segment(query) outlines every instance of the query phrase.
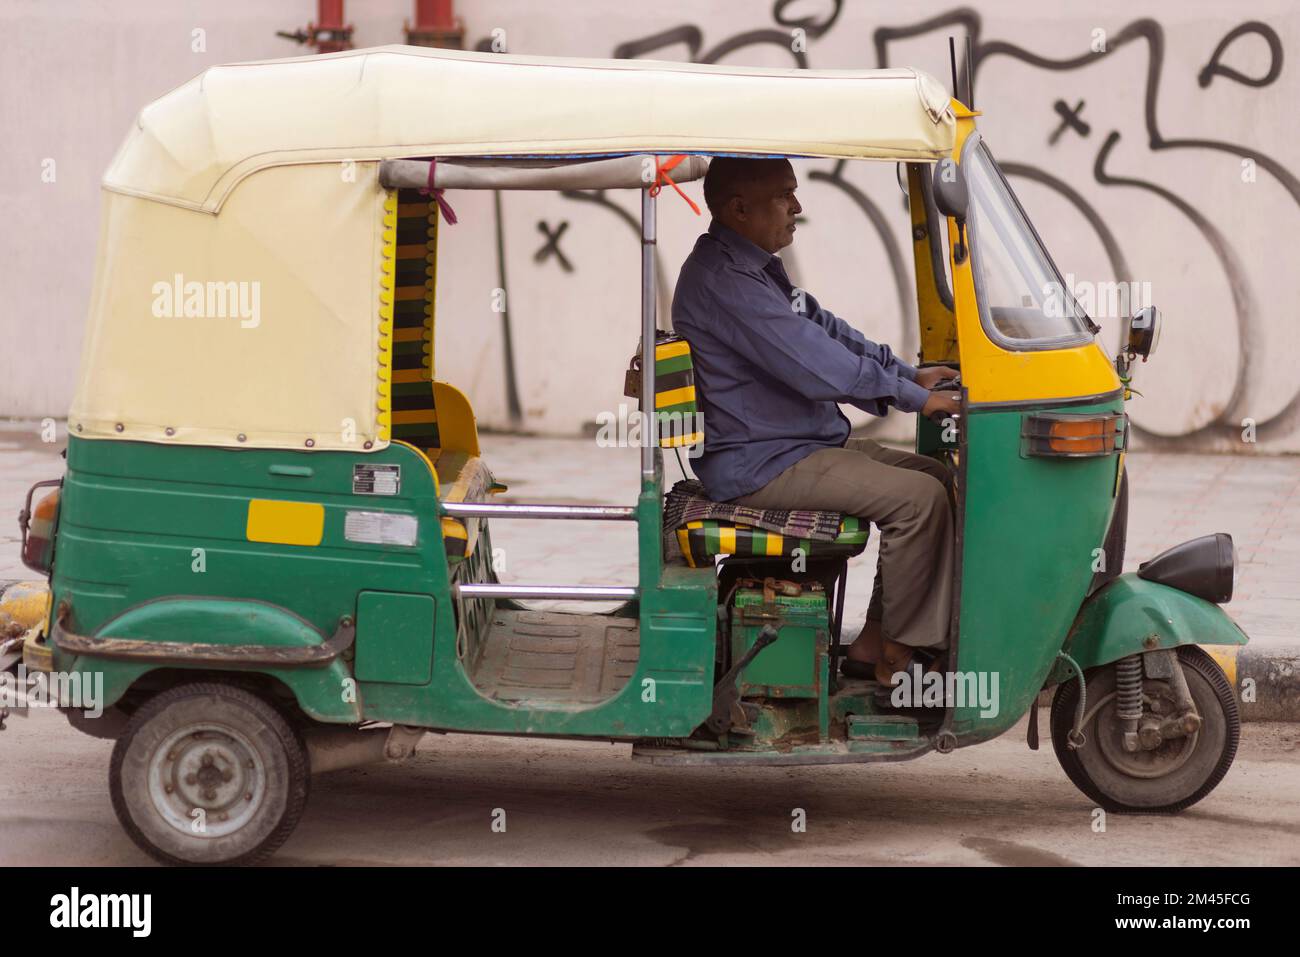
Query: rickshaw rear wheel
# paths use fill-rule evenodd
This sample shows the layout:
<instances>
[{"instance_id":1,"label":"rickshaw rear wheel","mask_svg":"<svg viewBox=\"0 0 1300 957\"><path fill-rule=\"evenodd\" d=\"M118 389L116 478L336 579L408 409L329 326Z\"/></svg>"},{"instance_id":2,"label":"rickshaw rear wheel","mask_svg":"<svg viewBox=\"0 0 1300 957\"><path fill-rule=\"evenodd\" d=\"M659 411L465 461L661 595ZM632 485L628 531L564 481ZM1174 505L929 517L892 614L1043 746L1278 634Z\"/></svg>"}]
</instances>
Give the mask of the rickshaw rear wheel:
<instances>
[{"instance_id":1,"label":"rickshaw rear wheel","mask_svg":"<svg viewBox=\"0 0 1300 957\"><path fill-rule=\"evenodd\" d=\"M1175 650L1202 724L1194 734L1163 741L1155 750L1126 753L1122 747L1116 712L1116 671L1113 663L1087 672L1086 711L1082 727L1087 742L1077 750L1070 748L1069 735L1074 723L1079 693L1078 682L1073 680L1059 686L1052 705L1050 721L1054 751L1066 775L1087 796L1105 810L1122 813L1176 813L1199 801L1217 786L1232 764L1239 741L1240 719L1233 691L1221 668L1204 651L1194 646L1183 646ZM1154 703L1173 701L1167 682L1143 678L1144 715L1150 713Z\"/></svg>"},{"instance_id":2,"label":"rickshaw rear wheel","mask_svg":"<svg viewBox=\"0 0 1300 957\"><path fill-rule=\"evenodd\" d=\"M276 708L248 690L217 682L195 682L172 688L152 698L136 711L114 747L109 774L112 805L125 831L142 850L163 863L178 865L248 865L263 861L287 839L304 812L310 781L309 758L303 741Z\"/></svg>"}]
</instances>

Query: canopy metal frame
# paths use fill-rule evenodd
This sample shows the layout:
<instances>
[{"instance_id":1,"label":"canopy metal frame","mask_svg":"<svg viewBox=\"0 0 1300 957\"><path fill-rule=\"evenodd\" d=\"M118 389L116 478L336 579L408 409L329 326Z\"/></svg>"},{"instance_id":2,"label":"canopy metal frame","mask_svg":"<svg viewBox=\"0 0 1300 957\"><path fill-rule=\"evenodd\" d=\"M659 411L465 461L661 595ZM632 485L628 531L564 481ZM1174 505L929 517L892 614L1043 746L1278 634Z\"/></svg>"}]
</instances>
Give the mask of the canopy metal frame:
<instances>
[{"instance_id":1,"label":"canopy metal frame","mask_svg":"<svg viewBox=\"0 0 1300 957\"><path fill-rule=\"evenodd\" d=\"M657 245L657 197L652 183L641 187L640 243L641 253L641 426L640 473L643 484L657 481L658 420L655 407L655 374L654 349L657 332L657 295L655 281ZM545 505L529 504L445 503L440 506L443 514L450 516L513 519L613 521L639 521L637 508L632 506ZM484 583L467 583L453 587L454 595L463 598L553 599L597 601L635 601L641 595L639 586L605 585L543 585Z\"/></svg>"}]
</instances>

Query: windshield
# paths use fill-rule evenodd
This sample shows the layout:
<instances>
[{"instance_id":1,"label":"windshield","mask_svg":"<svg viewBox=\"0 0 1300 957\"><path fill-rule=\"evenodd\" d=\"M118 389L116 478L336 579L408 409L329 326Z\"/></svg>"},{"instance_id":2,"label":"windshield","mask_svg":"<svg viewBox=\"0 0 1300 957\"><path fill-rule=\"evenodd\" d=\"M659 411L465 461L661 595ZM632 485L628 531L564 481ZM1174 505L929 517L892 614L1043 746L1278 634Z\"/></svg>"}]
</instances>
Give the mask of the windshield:
<instances>
[{"instance_id":1,"label":"windshield","mask_svg":"<svg viewBox=\"0 0 1300 957\"><path fill-rule=\"evenodd\" d=\"M1066 287L1043 245L985 145L980 141L965 151L962 167L968 183L970 199L969 224L974 272L982 320L992 339L1009 348L1056 348L1090 341L1095 327Z\"/></svg>"}]
</instances>

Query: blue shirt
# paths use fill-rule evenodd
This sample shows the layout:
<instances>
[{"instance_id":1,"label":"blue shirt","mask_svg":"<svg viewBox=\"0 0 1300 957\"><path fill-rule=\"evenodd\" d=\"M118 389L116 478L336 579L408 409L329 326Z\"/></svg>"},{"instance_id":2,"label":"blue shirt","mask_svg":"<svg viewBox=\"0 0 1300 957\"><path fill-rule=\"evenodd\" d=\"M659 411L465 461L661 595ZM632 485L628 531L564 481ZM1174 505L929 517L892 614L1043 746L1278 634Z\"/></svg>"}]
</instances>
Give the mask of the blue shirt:
<instances>
[{"instance_id":1,"label":"blue shirt","mask_svg":"<svg viewBox=\"0 0 1300 957\"><path fill-rule=\"evenodd\" d=\"M851 427L837 403L845 403L882 417L891 405L909 413L922 409L930 393L915 382L916 369L894 356L888 346L876 344L820 305L812 295L793 287L779 258L714 220L683 264L672 303L673 328L690 343L705 439L704 452L693 461L695 473L713 500L728 501L760 489L792 465L819 449L844 446Z\"/></svg>"}]
</instances>

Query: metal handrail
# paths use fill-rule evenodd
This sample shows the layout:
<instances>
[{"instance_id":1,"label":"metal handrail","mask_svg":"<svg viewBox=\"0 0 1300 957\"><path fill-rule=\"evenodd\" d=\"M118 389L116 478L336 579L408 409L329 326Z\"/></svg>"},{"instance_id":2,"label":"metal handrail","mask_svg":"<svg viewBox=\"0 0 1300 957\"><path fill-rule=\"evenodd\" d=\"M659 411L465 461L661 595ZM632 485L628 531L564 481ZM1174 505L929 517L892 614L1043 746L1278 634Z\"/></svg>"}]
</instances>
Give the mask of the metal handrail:
<instances>
[{"instance_id":1,"label":"metal handrail","mask_svg":"<svg viewBox=\"0 0 1300 957\"><path fill-rule=\"evenodd\" d=\"M492 583L467 583L452 586L453 598L495 598L558 599L604 601L637 599L640 590L634 586L520 585Z\"/></svg>"},{"instance_id":2,"label":"metal handrail","mask_svg":"<svg viewBox=\"0 0 1300 957\"><path fill-rule=\"evenodd\" d=\"M657 437L659 426L655 403L656 393L655 387L657 314L655 269L656 235L656 209L655 192L649 186L641 191L641 306L642 334L641 338L642 374L641 392L642 428L648 432L650 437ZM655 451L659 443L643 434L641 453L641 471L643 481L655 479Z\"/></svg>"},{"instance_id":3,"label":"metal handrail","mask_svg":"<svg viewBox=\"0 0 1300 957\"><path fill-rule=\"evenodd\" d=\"M612 506L522 504L488 503L444 503L442 507L446 514L456 517L559 519L605 521L636 521L636 507Z\"/></svg>"}]
</instances>

